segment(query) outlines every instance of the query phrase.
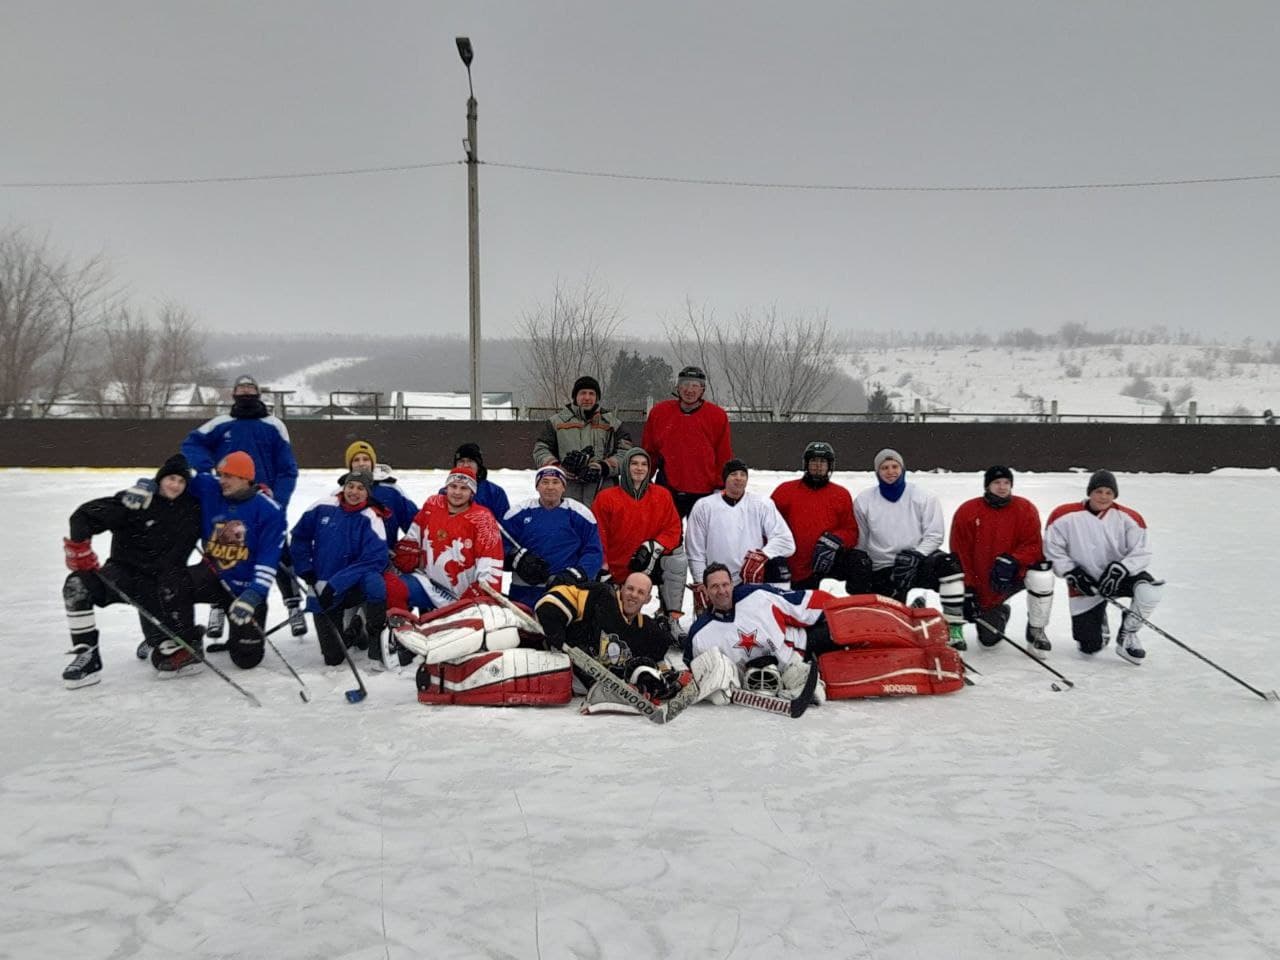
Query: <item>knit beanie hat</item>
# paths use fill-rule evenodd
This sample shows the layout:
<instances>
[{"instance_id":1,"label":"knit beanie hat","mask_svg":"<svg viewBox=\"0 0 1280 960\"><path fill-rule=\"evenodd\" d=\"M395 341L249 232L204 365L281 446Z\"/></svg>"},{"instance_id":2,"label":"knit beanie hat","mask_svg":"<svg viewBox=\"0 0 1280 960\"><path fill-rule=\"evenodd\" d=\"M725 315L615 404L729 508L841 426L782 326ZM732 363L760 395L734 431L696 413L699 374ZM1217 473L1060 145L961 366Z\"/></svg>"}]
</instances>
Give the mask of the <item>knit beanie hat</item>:
<instances>
[{"instance_id":1,"label":"knit beanie hat","mask_svg":"<svg viewBox=\"0 0 1280 960\"><path fill-rule=\"evenodd\" d=\"M340 480L340 485L344 486L350 482L356 482L361 484L365 489L367 493L373 492L374 482L371 472L366 470L352 470L345 474Z\"/></svg>"},{"instance_id":2,"label":"knit beanie hat","mask_svg":"<svg viewBox=\"0 0 1280 960\"><path fill-rule=\"evenodd\" d=\"M468 486L473 495L478 491L478 483L476 473L472 468L465 466L456 466L451 469L446 481L446 485L452 483L462 483Z\"/></svg>"},{"instance_id":3,"label":"knit beanie hat","mask_svg":"<svg viewBox=\"0 0 1280 960\"><path fill-rule=\"evenodd\" d=\"M901 454L892 448L884 448L877 453L874 458L874 468L877 472L883 461L891 459L897 461L902 468L905 469L905 462Z\"/></svg>"},{"instance_id":4,"label":"knit beanie hat","mask_svg":"<svg viewBox=\"0 0 1280 960\"><path fill-rule=\"evenodd\" d=\"M726 480L729 474L740 471L749 474L749 469L745 461L735 458L727 461L722 469L722 480Z\"/></svg>"},{"instance_id":5,"label":"knit beanie hat","mask_svg":"<svg viewBox=\"0 0 1280 960\"><path fill-rule=\"evenodd\" d=\"M984 474L983 489L986 490L993 481L1000 479L1008 479L1012 485L1014 478L1012 470L1006 466L995 465L988 468Z\"/></svg>"},{"instance_id":6,"label":"knit beanie hat","mask_svg":"<svg viewBox=\"0 0 1280 960\"><path fill-rule=\"evenodd\" d=\"M1087 485L1087 494L1092 493L1096 488L1103 487L1107 487L1111 489L1116 496L1118 496L1118 486L1113 473L1105 469L1101 469L1093 473Z\"/></svg>"},{"instance_id":7,"label":"knit beanie hat","mask_svg":"<svg viewBox=\"0 0 1280 960\"><path fill-rule=\"evenodd\" d=\"M259 386L254 377L246 374L236 378L233 385L233 392L237 389L244 387L252 388L253 394L259 394L260 390Z\"/></svg>"},{"instance_id":8,"label":"knit beanie hat","mask_svg":"<svg viewBox=\"0 0 1280 960\"><path fill-rule=\"evenodd\" d=\"M594 377L588 376L581 376L574 382L570 397L570 399L576 402L576 397L580 390L585 389L589 389L595 391L598 400L602 393L599 382Z\"/></svg>"},{"instance_id":9,"label":"knit beanie hat","mask_svg":"<svg viewBox=\"0 0 1280 960\"><path fill-rule=\"evenodd\" d=\"M158 483L165 477L171 475L181 476L185 480L189 480L191 476L191 471L189 463L185 456L180 453L168 458L156 472L154 479Z\"/></svg>"},{"instance_id":10,"label":"knit beanie hat","mask_svg":"<svg viewBox=\"0 0 1280 960\"><path fill-rule=\"evenodd\" d=\"M218 473L243 479L252 483L255 479L255 467L253 459L248 453L241 451L234 451L229 453L218 463L217 468Z\"/></svg>"},{"instance_id":11,"label":"knit beanie hat","mask_svg":"<svg viewBox=\"0 0 1280 960\"><path fill-rule=\"evenodd\" d=\"M567 475L563 469L559 466L554 464L549 464L535 471L535 488L546 477L553 477L558 478L561 482L567 486Z\"/></svg>"},{"instance_id":12,"label":"knit beanie hat","mask_svg":"<svg viewBox=\"0 0 1280 960\"><path fill-rule=\"evenodd\" d=\"M369 457L371 461L376 464L377 460L376 454L372 445L366 441L358 440L351 444L346 448L344 461L345 466L349 469L352 461L356 455L363 454Z\"/></svg>"}]
</instances>

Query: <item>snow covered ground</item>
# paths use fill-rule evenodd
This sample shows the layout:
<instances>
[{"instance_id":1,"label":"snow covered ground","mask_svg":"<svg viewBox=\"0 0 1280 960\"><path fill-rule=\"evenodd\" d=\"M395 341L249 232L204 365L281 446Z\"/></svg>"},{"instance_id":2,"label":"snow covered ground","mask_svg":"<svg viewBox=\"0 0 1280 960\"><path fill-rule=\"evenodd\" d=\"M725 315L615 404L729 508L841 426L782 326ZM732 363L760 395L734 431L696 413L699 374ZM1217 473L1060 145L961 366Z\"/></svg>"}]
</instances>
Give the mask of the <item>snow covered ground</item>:
<instances>
[{"instance_id":1,"label":"snow covered ground","mask_svg":"<svg viewBox=\"0 0 1280 960\"><path fill-rule=\"evenodd\" d=\"M60 681L66 637L60 594L66 516L83 500L127 486L135 471L0 471L0 496L9 506L0 662L9 690L0 705L0 956L20 958L638 958L1275 958L1280 947L1280 705L1264 702L1161 638L1147 635L1148 663L1135 668L1108 651L1087 663L1072 651L1063 591L1055 599L1052 664L1077 683L1075 691L1051 692L1050 675L1007 645L969 651L977 686L946 697L832 703L793 721L741 708L698 705L666 728L630 716L579 716L575 709L427 708L416 703L411 672L369 676L367 701L348 704L349 671L324 667L314 638L276 637L315 695L307 705L277 660L235 676L264 702L256 710L210 673L165 682L133 657L137 619L119 606L99 613L106 669L101 685L67 692ZM1206 476L1120 475L1121 499L1146 515L1167 591L1156 622L1263 690L1280 685L1266 585L1280 537L1280 474L1232 470ZM1047 510L1084 494L1082 474L1019 474L1015 489ZM979 474L911 476L940 495L948 512L981 489ZM338 471L307 471L299 485L293 517L332 482ZM400 483L416 499L441 484L441 473L404 473ZM493 475L515 498L531 494L531 474L503 470ZM785 475L755 473L752 489L768 491Z\"/></svg>"}]
</instances>

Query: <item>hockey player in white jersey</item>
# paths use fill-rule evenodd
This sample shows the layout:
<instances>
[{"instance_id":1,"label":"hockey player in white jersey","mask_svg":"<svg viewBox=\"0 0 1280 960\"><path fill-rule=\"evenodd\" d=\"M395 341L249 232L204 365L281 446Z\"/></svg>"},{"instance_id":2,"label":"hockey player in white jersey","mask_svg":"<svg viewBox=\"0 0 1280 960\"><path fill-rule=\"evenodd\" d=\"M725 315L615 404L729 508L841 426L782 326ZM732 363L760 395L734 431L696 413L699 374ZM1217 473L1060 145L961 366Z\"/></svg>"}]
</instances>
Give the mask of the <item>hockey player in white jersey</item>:
<instances>
[{"instance_id":1,"label":"hockey player in white jersey","mask_svg":"<svg viewBox=\"0 0 1280 960\"><path fill-rule=\"evenodd\" d=\"M833 597L820 590L785 592L766 585L734 584L726 566L712 562L703 572L709 608L695 623L686 641L686 657L699 691L699 699L719 704L727 703L734 685L793 699L804 689L810 670L817 670L816 656L833 648L823 610ZM815 703L825 701L825 688L819 679L814 696Z\"/></svg>"},{"instance_id":2,"label":"hockey player in white jersey","mask_svg":"<svg viewBox=\"0 0 1280 960\"><path fill-rule=\"evenodd\" d=\"M708 605L702 575L708 563L715 561L728 567L733 583L769 583L785 589L789 586L790 572L786 560L794 553L795 545L791 532L772 500L747 492L748 467L741 459L732 459L726 463L723 472L724 488L695 502L687 522L685 549L694 584L695 606L698 614Z\"/></svg>"},{"instance_id":3,"label":"hockey player in white jersey","mask_svg":"<svg viewBox=\"0 0 1280 960\"><path fill-rule=\"evenodd\" d=\"M846 587L849 593L873 592L905 602L912 588L935 590L939 594L943 614L950 628L953 646L964 650L964 581L962 568L954 554L942 551L945 529L942 509L937 497L916 484L907 482L904 457L898 452L886 447L873 458L878 484L861 492L854 498L854 513L859 535L857 550L865 553L870 562L871 574L852 577Z\"/></svg>"}]
</instances>

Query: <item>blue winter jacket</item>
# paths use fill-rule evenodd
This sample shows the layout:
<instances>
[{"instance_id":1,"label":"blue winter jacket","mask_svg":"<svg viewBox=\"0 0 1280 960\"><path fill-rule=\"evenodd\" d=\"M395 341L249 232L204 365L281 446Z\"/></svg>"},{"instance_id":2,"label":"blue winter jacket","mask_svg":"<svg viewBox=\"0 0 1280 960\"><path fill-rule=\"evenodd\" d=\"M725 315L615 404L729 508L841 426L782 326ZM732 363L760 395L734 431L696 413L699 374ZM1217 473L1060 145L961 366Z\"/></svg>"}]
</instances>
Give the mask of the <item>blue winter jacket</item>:
<instances>
[{"instance_id":1,"label":"blue winter jacket","mask_svg":"<svg viewBox=\"0 0 1280 960\"><path fill-rule=\"evenodd\" d=\"M201 473L190 480L189 491L201 503L203 548L206 560L237 596L251 586L265 598L273 582L285 536L286 520L283 508L264 493L257 492L244 500L230 500L222 495L218 480L209 473Z\"/></svg>"},{"instance_id":2,"label":"blue winter jacket","mask_svg":"<svg viewBox=\"0 0 1280 960\"><path fill-rule=\"evenodd\" d=\"M180 450L197 471L212 471L228 453L238 450L248 453L255 463L255 481L270 488L274 500L282 507L287 508L297 483L298 469L285 424L274 416L255 418L237 418L228 414L213 418L189 433Z\"/></svg>"},{"instance_id":3,"label":"blue winter jacket","mask_svg":"<svg viewBox=\"0 0 1280 960\"><path fill-rule=\"evenodd\" d=\"M311 505L291 530L291 553L296 574L301 578L313 573L317 581L325 581L339 597L357 584L368 574L380 575L387 566L387 546L382 518L371 508L349 512L343 509L339 495L322 499Z\"/></svg>"}]
</instances>

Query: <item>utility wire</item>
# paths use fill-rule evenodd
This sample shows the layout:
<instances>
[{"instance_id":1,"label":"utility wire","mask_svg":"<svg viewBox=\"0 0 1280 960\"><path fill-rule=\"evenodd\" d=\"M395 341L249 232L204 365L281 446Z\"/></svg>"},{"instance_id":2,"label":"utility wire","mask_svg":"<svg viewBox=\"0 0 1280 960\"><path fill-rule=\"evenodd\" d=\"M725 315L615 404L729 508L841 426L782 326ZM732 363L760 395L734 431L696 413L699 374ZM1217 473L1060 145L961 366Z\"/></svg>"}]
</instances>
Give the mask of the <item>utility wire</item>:
<instances>
[{"instance_id":1,"label":"utility wire","mask_svg":"<svg viewBox=\"0 0 1280 960\"><path fill-rule=\"evenodd\" d=\"M1101 190L1237 183L1280 180L1280 173L1234 176L1019 185L997 184L909 185L800 183L637 174L543 166L511 162L480 160L486 166L528 172L615 180L771 190L785 190L863 192L916 192L931 193ZM277 181L394 173L465 164L465 159L359 168L226 176L88 181L25 181L0 183L0 189L89 188L136 186L156 186Z\"/></svg>"},{"instance_id":2,"label":"utility wire","mask_svg":"<svg viewBox=\"0 0 1280 960\"><path fill-rule=\"evenodd\" d=\"M156 186L291 180L365 175L411 171L466 163L462 160L455 160L360 168L356 168L303 172L294 172L224 176L148 179L134 179L103 181L55 181L39 182L31 181L0 183L0 188L20 189L27 188L84 188L138 186Z\"/></svg>"}]
</instances>

